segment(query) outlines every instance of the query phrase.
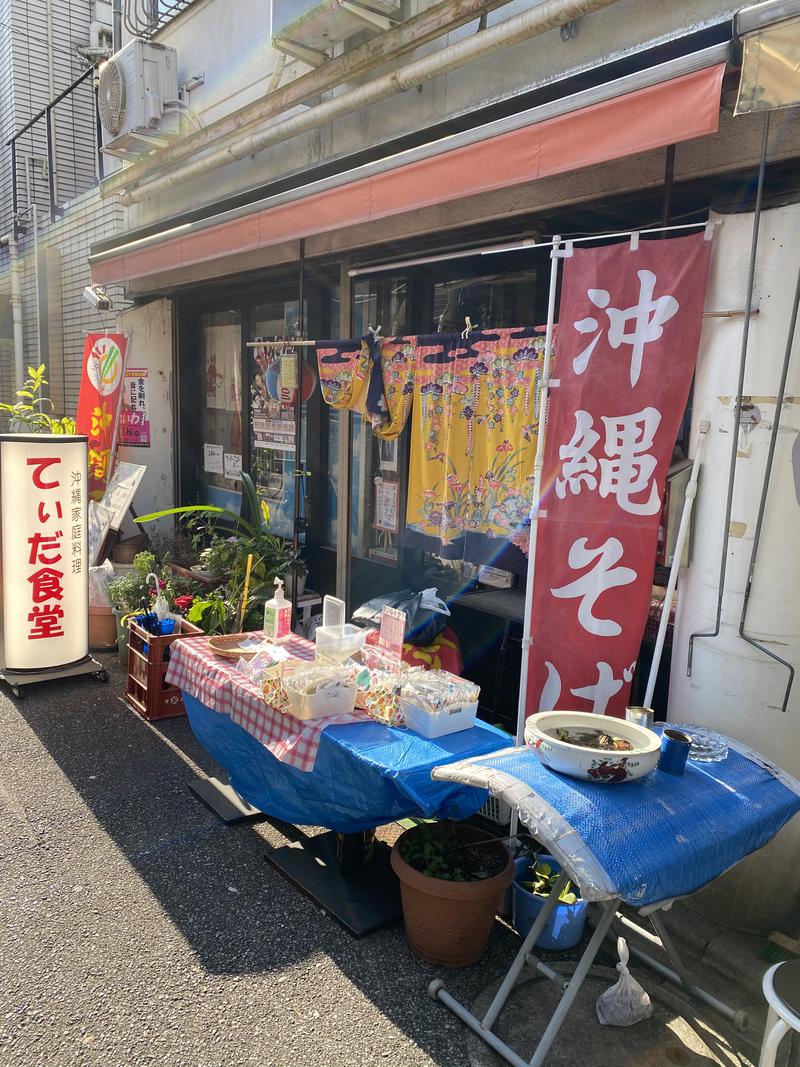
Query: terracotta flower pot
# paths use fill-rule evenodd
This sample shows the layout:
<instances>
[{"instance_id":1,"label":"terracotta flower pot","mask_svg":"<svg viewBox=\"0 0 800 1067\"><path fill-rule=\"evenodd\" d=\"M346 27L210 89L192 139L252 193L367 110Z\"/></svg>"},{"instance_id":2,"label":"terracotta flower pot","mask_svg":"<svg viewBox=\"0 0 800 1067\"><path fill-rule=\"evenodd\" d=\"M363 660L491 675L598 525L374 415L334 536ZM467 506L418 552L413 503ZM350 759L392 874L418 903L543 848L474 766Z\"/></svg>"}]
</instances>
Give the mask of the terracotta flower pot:
<instances>
[{"instance_id":1,"label":"terracotta flower pot","mask_svg":"<svg viewBox=\"0 0 800 1067\"><path fill-rule=\"evenodd\" d=\"M511 857L502 843L490 846L505 859L505 866L499 874L481 881L457 882L431 877L418 871L403 859L400 849L404 839L428 827L416 827L406 831L396 842L391 853L391 865L400 882L406 936L413 953L427 962L449 967L462 967L476 962L485 950L502 896L513 879L514 868ZM486 839L485 833L473 827L459 825L458 834L466 841Z\"/></svg>"},{"instance_id":2,"label":"terracotta flower pot","mask_svg":"<svg viewBox=\"0 0 800 1067\"><path fill-rule=\"evenodd\" d=\"M109 651L117 649L117 624L111 607L89 606L88 641L90 649L101 651Z\"/></svg>"}]
</instances>

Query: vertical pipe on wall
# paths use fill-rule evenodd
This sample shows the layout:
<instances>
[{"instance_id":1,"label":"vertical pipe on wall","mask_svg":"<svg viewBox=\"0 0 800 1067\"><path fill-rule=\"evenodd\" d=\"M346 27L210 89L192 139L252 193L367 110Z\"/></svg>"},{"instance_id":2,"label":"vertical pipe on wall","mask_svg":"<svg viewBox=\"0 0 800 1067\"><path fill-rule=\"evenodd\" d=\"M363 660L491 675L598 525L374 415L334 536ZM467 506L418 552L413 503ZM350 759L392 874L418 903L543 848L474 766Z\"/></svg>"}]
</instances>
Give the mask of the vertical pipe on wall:
<instances>
[{"instance_id":1,"label":"vertical pipe on wall","mask_svg":"<svg viewBox=\"0 0 800 1067\"><path fill-rule=\"evenodd\" d=\"M788 372L791 360L800 307L800 268L798 272L783 361L775 404L775 413L769 439L769 446L748 569L746 588L744 594L738 630L739 636L746 642L788 669L789 674L782 704L781 711L786 713L796 671L792 664L745 632L746 619L755 571L772 474L775 452L780 425Z\"/></svg>"},{"instance_id":2,"label":"vertical pipe on wall","mask_svg":"<svg viewBox=\"0 0 800 1067\"><path fill-rule=\"evenodd\" d=\"M303 518L302 510L305 494L305 479L306 475L304 457L302 453L302 383L304 362L302 345L296 348L295 442L294 503L293 543L294 555L298 555L301 543L300 537ZM296 339L301 340L305 339L305 318L304 311L305 289L305 239L299 240L298 285L298 319L295 330ZM292 584L292 602L293 618L297 617L298 582L294 580Z\"/></svg>"},{"instance_id":3,"label":"vertical pipe on wall","mask_svg":"<svg viewBox=\"0 0 800 1067\"><path fill-rule=\"evenodd\" d=\"M9 267L14 348L15 388L22 389L25 379L22 290L20 277L21 269L19 261L19 252L17 238L12 234L7 239L9 250Z\"/></svg>"},{"instance_id":4,"label":"vertical pipe on wall","mask_svg":"<svg viewBox=\"0 0 800 1067\"><path fill-rule=\"evenodd\" d=\"M738 448L740 423L749 334L752 316L752 301L753 295L769 138L770 112L764 111L762 139L747 281L745 296L745 311L739 361L737 388L733 416L727 487L726 507L723 525L723 535L717 593L717 599L714 629L691 634L688 642L687 675L691 677L694 645L696 638L716 639L720 633L722 606L727 569L730 534L730 525Z\"/></svg>"},{"instance_id":5,"label":"vertical pipe on wall","mask_svg":"<svg viewBox=\"0 0 800 1067\"><path fill-rule=\"evenodd\" d=\"M349 609L350 579L350 519L352 507L352 415L348 409L342 409L337 412L338 419L339 437L337 478L338 490L336 528L336 596L344 601ZM351 337L353 328L352 313L353 305L352 280L349 274L349 261L342 261L340 267L340 336Z\"/></svg>"},{"instance_id":6,"label":"vertical pipe on wall","mask_svg":"<svg viewBox=\"0 0 800 1067\"><path fill-rule=\"evenodd\" d=\"M122 0L113 0L112 5L112 50L115 54L122 48Z\"/></svg>"}]
</instances>

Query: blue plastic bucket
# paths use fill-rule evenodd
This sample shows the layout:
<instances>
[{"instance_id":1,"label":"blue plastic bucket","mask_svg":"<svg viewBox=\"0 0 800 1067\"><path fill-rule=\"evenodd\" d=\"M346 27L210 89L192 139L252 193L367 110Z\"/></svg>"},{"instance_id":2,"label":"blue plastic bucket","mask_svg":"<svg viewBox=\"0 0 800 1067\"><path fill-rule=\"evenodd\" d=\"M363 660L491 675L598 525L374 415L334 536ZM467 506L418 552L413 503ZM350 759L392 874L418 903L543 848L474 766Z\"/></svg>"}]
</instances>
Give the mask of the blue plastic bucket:
<instances>
[{"instance_id":1,"label":"blue plastic bucket","mask_svg":"<svg viewBox=\"0 0 800 1067\"><path fill-rule=\"evenodd\" d=\"M553 951L560 951L574 947L582 937L588 912L588 902L580 900L574 904L557 903L536 943L537 948ZM515 860L515 879L513 883L513 925L522 938L527 935L539 914L547 898L530 893L519 884L520 880L528 881L534 879L524 877L531 866L530 858L522 857ZM560 871L561 866L554 858L546 854L540 854L536 860L549 864L554 871Z\"/></svg>"}]
</instances>

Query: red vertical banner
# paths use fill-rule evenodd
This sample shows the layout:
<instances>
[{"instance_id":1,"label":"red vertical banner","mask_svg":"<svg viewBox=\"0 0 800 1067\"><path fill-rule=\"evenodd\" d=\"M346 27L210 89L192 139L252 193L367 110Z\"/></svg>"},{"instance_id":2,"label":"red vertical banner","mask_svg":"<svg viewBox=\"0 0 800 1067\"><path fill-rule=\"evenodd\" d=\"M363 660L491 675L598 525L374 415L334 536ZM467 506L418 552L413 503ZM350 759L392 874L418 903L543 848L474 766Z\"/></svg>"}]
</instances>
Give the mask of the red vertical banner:
<instances>
[{"instance_id":1,"label":"red vertical banner","mask_svg":"<svg viewBox=\"0 0 800 1067\"><path fill-rule=\"evenodd\" d=\"M76 419L77 433L87 435L89 439L89 497L96 500L102 498L109 476L117 434L117 425L128 338L123 334L91 333L86 336L84 347L81 384Z\"/></svg>"},{"instance_id":2,"label":"red vertical banner","mask_svg":"<svg viewBox=\"0 0 800 1067\"><path fill-rule=\"evenodd\" d=\"M697 358L711 247L702 233L688 237L576 250L564 265L554 377L560 384L551 391L534 578L526 714L557 708L623 716L650 603L660 513L666 478Z\"/></svg>"}]
</instances>

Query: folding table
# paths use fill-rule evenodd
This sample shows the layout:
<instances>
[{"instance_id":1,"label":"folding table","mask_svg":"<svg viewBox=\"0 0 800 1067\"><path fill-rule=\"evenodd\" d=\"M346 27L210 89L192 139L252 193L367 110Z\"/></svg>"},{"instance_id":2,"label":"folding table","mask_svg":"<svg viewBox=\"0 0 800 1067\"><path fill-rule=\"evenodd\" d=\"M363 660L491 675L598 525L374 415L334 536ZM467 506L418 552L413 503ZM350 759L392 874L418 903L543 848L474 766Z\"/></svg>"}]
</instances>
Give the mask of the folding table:
<instances>
[{"instance_id":1,"label":"folding table","mask_svg":"<svg viewBox=\"0 0 800 1067\"><path fill-rule=\"evenodd\" d=\"M800 782L757 753L729 739L728 758L714 763L688 762L685 775L678 777L655 770L639 781L611 785L586 782L560 775L543 766L532 751L524 747L452 763L434 770L434 779L485 788L517 810L520 821L561 865L563 870L482 1020L476 1017L449 993L440 979L430 984L429 994L442 1002L513 1067L542 1067L602 943L616 921L639 928L618 913L622 902L632 906L654 926L658 942L673 962L673 969L631 946L631 951L660 974L743 1028L747 1017L696 986L680 958L659 913L669 909L674 900L697 890L764 845L800 810ZM491 1031L526 963L563 988L562 997L528 1062ZM534 946L568 878L579 885L584 899L599 904L599 920L570 980L533 955Z\"/></svg>"}]
</instances>

